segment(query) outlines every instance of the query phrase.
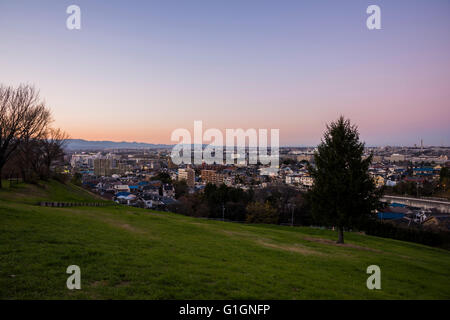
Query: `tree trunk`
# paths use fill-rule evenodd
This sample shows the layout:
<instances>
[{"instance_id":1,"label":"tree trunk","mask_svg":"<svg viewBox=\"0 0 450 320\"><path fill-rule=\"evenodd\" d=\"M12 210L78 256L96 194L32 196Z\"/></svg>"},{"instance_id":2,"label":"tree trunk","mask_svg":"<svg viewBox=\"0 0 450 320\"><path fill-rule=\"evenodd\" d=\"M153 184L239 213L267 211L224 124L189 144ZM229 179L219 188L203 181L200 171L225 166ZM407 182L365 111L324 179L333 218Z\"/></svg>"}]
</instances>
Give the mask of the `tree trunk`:
<instances>
[{"instance_id":1,"label":"tree trunk","mask_svg":"<svg viewBox=\"0 0 450 320\"><path fill-rule=\"evenodd\" d=\"M344 243L344 231L342 226L338 226L338 239L337 243L342 244Z\"/></svg>"}]
</instances>

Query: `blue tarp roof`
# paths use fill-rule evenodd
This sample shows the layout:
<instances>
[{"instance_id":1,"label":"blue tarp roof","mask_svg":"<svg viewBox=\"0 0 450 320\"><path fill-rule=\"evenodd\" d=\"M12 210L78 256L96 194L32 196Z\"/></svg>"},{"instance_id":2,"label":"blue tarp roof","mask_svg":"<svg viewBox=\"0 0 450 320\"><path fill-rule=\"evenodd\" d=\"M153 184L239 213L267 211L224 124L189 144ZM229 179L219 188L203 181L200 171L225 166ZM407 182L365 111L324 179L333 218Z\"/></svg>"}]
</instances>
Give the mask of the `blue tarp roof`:
<instances>
[{"instance_id":1,"label":"blue tarp roof","mask_svg":"<svg viewBox=\"0 0 450 320\"><path fill-rule=\"evenodd\" d=\"M126 192L118 192L116 195L117 197L122 196L126 197L127 196L131 194L132 193Z\"/></svg>"},{"instance_id":2,"label":"blue tarp roof","mask_svg":"<svg viewBox=\"0 0 450 320\"><path fill-rule=\"evenodd\" d=\"M129 188L132 189L137 189L140 187L136 185L130 185Z\"/></svg>"},{"instance_id":3,"label":"blue tarp roof","mask_svg":"<svg viewBox=\"0 0 450 320\"><path fill-rule=\"evenodd\" d=\"M387 220L391 220L400 219L404 217L404 214L400 213L388 212L379 212L378 214L378 218L380 219Z\"/></svg>"},{"instance_id":4,"label":"blue tarp roof","mask_svg":"<svg viewBox=\"0 0 450 320\"><path fill-rule=\"evenodd\" d=\"M406 207L406 205L398 203L391 203L390 206L393 207Z\"/></svg>"}]
</instances>

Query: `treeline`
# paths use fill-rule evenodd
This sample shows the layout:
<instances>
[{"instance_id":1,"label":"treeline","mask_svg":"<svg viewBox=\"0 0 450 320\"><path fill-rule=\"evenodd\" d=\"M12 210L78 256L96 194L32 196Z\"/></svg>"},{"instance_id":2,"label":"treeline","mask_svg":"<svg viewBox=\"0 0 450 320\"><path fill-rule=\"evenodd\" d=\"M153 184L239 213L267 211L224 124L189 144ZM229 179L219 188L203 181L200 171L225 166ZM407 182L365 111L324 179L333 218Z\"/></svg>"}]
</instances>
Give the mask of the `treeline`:
<instances>
[{"instance_id":1,"label":"treeline","mask_svg":"<svg viewBox=\"0 0 450 320\"><path fill-rule=\"evenodd\" d=\"M411 181L402 181L398 182L395 186L386 186L384 191L388 194L398 195L419 196L432 196L441 190L439 182L435 181L427 181L427 180L422 183L418 183Z\"/></svg>"},{"instance_id":2,"label":"treeline","mask_svg":"<svg viewBox=\"0 0 450 320\"><path fill-rule=\"evenodd\" d=\"M239 188L229 187L223 184L219 186L211 184L207 184L203 192L191 194L183 192L185 189L182 182L174 184L178 200L177 204L173 205L170 209L175 212L190 216L254 223L291 224L293 219L294 225L308 225L312 224L312 219L310 211L303 196L295 188L283 185L255 190L251 189L247 191Z\"/></svg>"},{"instance_id":3,"label":"treeline","mask_svg":"<svg viewBox=\"0 0 450 320\"><path fill-rule=\"evenodd\" d=\"M63 159L63 146L68 136L62 130L51 127L52 120L51 111L40 98L39 93L34 87L27 85L21 85L16 88L12 87L0 86L0 178L22 178L24 182L35 182L41 179L48 179L54 177L57 173L54 169L55 163ZM0 179L0 188L2 187Z\"/></svg>"},{"instance_id":4,"label":"treeline","mask_svg":"<svg viewBox=\"0 0 450 320\"><path fill-rule=\"evenodd\" d=\"M362 229L369 235L399 240L413 242L436 247L440 247L445 249L450 250L450 233L445 231L428 229L421 226L407 227L388 222L373 221L369 221Z\"/></svg>"}]
</instances>

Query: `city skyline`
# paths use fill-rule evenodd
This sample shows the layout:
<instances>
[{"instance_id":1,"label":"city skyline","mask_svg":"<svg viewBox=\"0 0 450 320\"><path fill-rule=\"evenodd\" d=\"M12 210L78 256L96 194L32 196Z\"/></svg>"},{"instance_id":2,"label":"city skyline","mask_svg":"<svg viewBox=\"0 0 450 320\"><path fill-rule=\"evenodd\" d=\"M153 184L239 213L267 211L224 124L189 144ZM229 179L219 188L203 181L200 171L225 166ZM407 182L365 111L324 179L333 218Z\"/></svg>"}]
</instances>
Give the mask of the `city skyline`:
<instances>
[{"instance_id":1,"label":"city skyline","mask_svg":"<svg viewBox=\"0 0 450 320\"><path fill-rule=\"evenodd\" d=\"M399 145L412 146L423 140L425 145L450 146L450 36L450 3L445 1L398 1L394 3L386 1L359 1L304 3L286 1L283 7L272 1L212 3L204 1L193 1L187 4L137 2L133 7L122 2L78 1L82 14L82 29L70 31L66 28L66 9L73 1L21 2L0 3L0 35L4 41L0 55L3 85L34 84L54 114L55 125L64 129L75 139L143 142L158 144L176 144L170 138L171 132L180 127L192 131L193 120L203 120L207 128L260 128L280 128L280 146L316 146L320 141L326 125L342 114L359 126L362 140L369 146ZM382 30L367 30L365 23L367 16L365 10L370 3L380 5L382 12Z\"/></svg>"}]
</instances>

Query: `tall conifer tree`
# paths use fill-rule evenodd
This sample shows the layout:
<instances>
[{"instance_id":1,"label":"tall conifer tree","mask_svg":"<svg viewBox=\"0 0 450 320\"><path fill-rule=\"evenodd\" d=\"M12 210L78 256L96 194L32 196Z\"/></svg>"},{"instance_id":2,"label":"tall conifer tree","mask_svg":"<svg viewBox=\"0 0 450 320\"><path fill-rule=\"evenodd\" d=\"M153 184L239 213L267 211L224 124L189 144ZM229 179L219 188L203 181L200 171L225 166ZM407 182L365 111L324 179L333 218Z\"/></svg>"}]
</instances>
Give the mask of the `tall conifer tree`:
<instances>
[{"instance_id":1,"label":"tall conifer tree","mask_svg":"<svg viewBox=\"0 0 450 320\"><path fill-rule=\"evenodd\" d=\"M372 160L372 155L364 159L364 143L360 142L357 127L341 116L337 121L327 125L327 129L315 155L315 166L309 166L309 170L314 180L314 184L309 193L313 214L317 220L326 225L338 227L338 243L344 243L344 228L349 228L361 226L379 206L379 199L381 195L381 190L377 190L373 180L368 171L369 166Z\"/></svg>"}]
</instances>

